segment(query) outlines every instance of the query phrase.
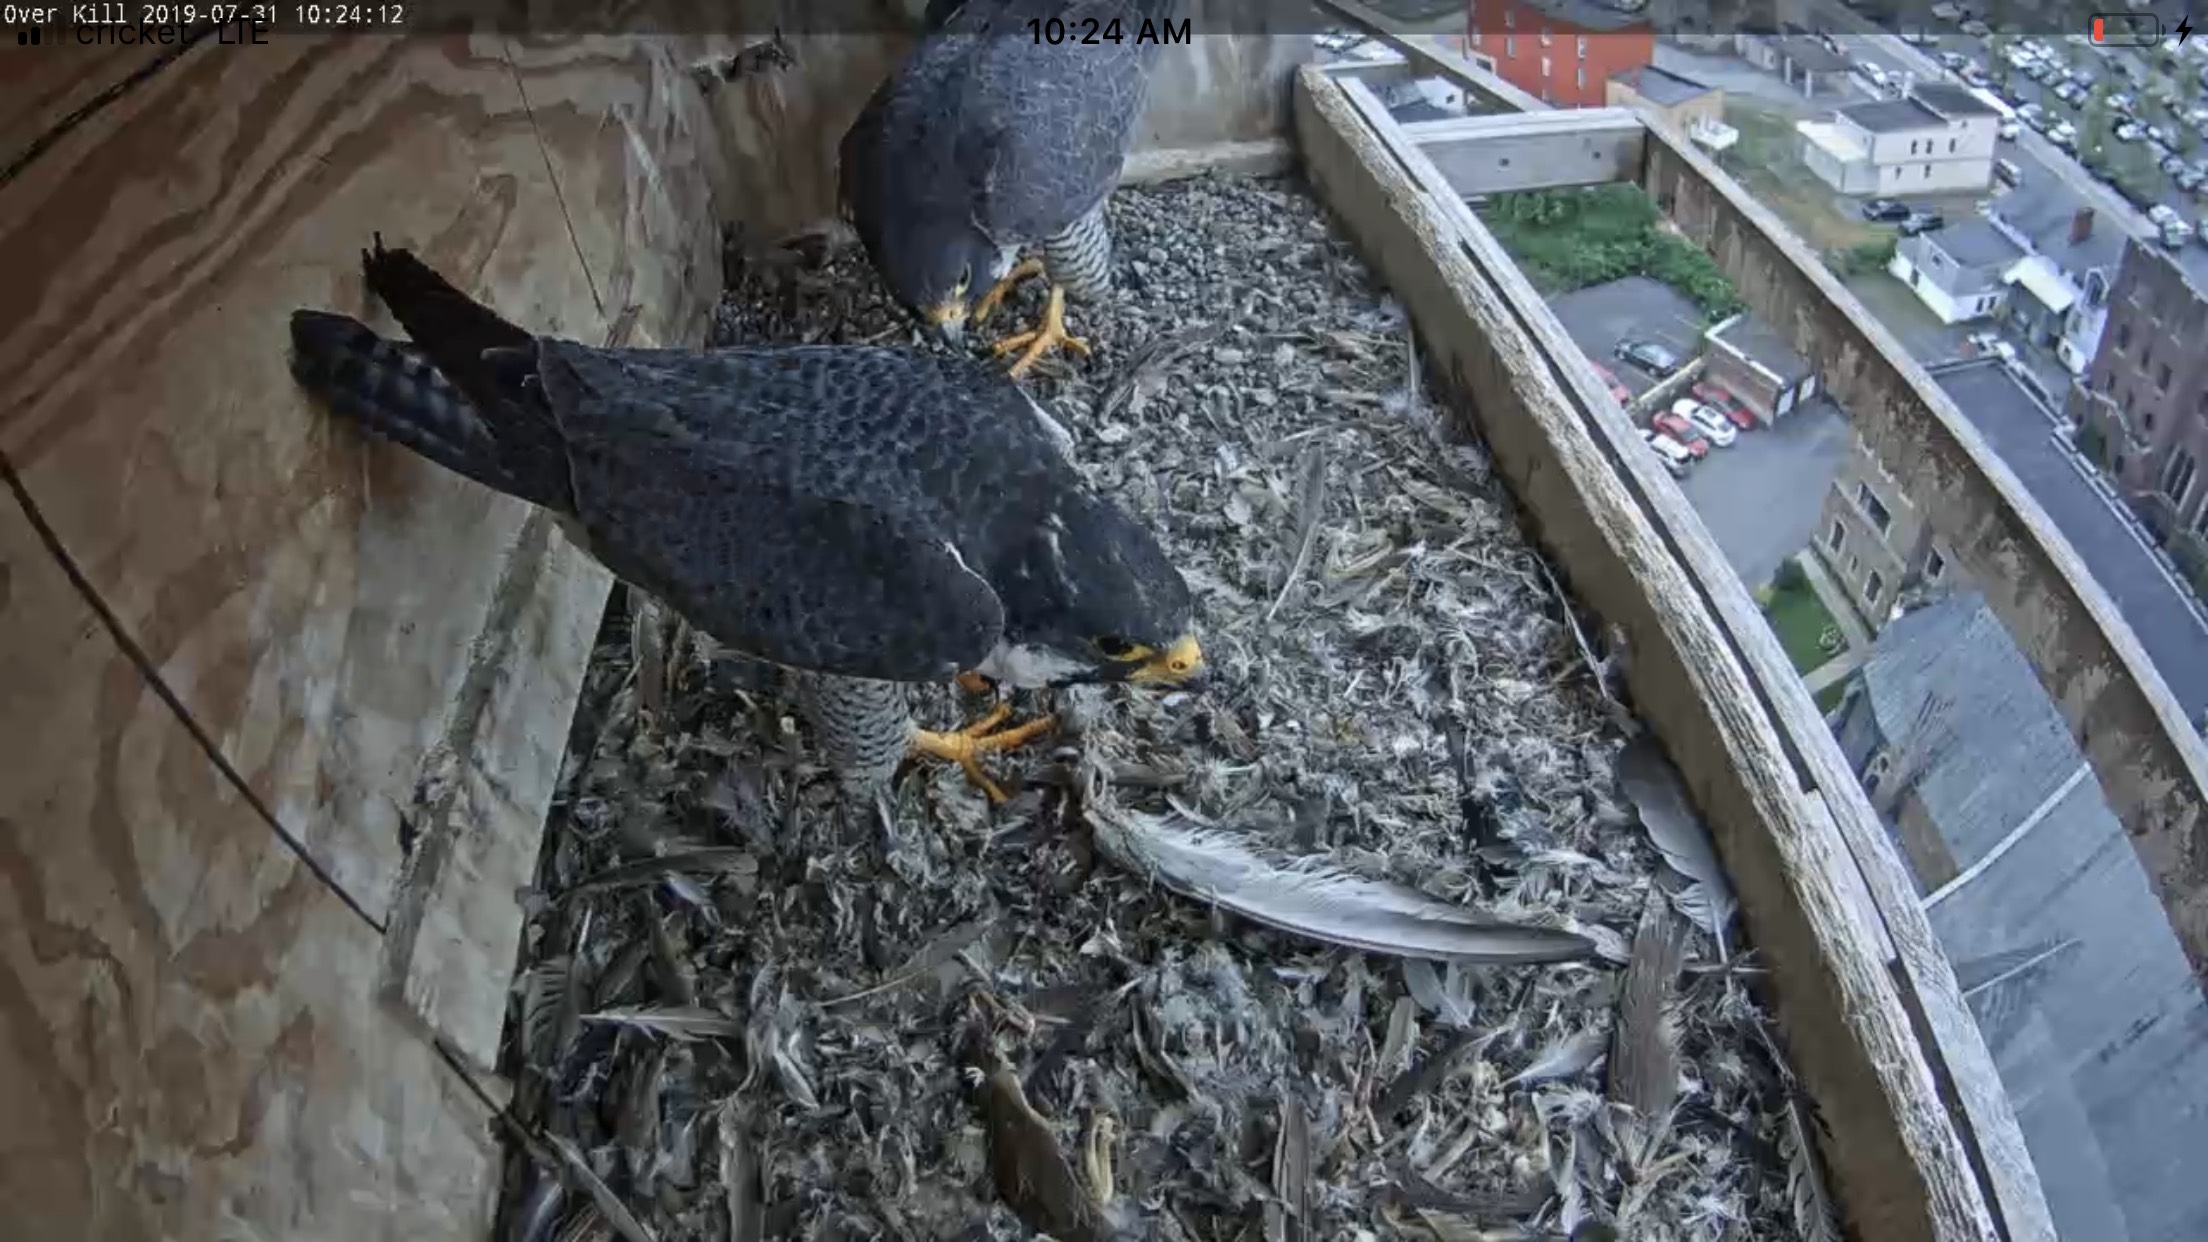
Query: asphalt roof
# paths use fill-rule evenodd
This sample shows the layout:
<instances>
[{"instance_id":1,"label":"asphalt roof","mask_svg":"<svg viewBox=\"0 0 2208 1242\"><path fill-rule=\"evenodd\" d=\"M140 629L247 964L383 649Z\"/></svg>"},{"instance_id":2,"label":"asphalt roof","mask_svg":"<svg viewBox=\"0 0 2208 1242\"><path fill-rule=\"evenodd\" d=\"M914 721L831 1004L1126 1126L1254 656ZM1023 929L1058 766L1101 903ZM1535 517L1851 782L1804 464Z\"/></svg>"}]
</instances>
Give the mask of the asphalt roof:
<instances>
[{"instance_id":1,"label":"asphalt roof","mask_svg":"<svg viewBox=\"0 0 2208 1242\"><path fill-rule=\"evenodd\" d=\"M1702 83L1653 65L1644 65L1612 75L1612 80L1627 86L1643 97L1661 106L1671 106L1709 94L1713 88Z\"/></svg>"},{"instance_id":2,"label":"asphalt roof","mask_svg":"<svg viewBox=\"0 0 2208 1242\"><path fill-rule=\"evenodd\" d=\"M1810 364L1781 336L1753 314L1744 313L1711 331L1712 336L1776 373L1787 382L1811 372Z\"/></svg>"},{"instance_id":3,"label":"asphalt roof","mask_svg":"<svg viewBox=\"0 0 2208 1242\"><path fill-rule=\"evenodd\" d=\"M2187 604L2184 586L2174 582L2109 499L2083 477L2065 449L2056 443L2055 419L2043 402L2019 382L1998 359L1984 358L1936 364L1928 369L2047 514L2115 604L2191 720L2208 708L2208 628Z\"/></svg>"},{"instance_id":4,"label":"asphalt roof","mask_svg":"<svg viewBox=\"0 0 2208 1242\"><path fill-rule=\"evenodd\" d=\"M1527 5L1578 29L1591 32L1612 31L1651 24L1651 17L1645 9L1629 12L1592 0L1523 0Z\"/></svg>"},{"instance_id":5,"label":"asphalt roof","mask_svg":"<svg viewBox=\"0 0 2208 1242\"><path fill-rule=\"evenodd\" d=\"M1967 88L1949 83L1918 84L1912 92L1915 98L1946 117L1981 116L1996 115L1997 111L1991 105Z\"/></svg>"},{"instance_id":6,"label":"asphalt roof","mask_svg":"<svg viewBox=\"0 0 2208 1242\"><path fill-rule=\"evenodd\" d=\"M1921 746L1937 760L1928 764L1917 791L1955 858L1966 865L1982 856L2067 782L2084 760L2068 728L2025 657L1977 592L1959 591L1890 622L1876 640L1862 676L1880 732L1896 749Z\"/></svg>"},{"instance_id":7,"label":"asphalt roof","mask_svg":"<svg viewBox=\"0 0 2208 1242\"><path fill-rule=\"evenodd\" d=\"M2094 269L2105 269L2112 281L2128 236L2119 222L2096 214L2089 237L2081 243L2070 242L2070 231L2077 212L2090 206L2084 198L2052 176L2035 182L2029 194L2013 192L1997 197L1991 212L2030 239L2038 252L2052 258L2061 269L2077 278Z\"/></svg>"},{"instance_id":8,"label":"asphalt roof","mask_svg":"<svg viewBox=\"0 0 2208 1242\"><path fill-rule=\"evenodd\" d=\"M1973 268L2003 266L2013 263L2025 255L2023 248L1982 218L1971 218L1939 230L1919 235L1920 244L1938 247L1960 266Z\"/></svg>"},{"instance_id":9,"label":"asphalt roof","mask_svg":"<svg viewBox=\"0 0 2208 1242\"><path fill-rule=\"evenodd\" d=\"M1809 38L1788 36L1778 40L1782 53L1801 69L1812 72L1841 72L1852 68L1849 60Z\"/></svg>"},{"instance_id":10,"label":"asphalt roof","mask_svg":"<svg viewBox=\"0 0 2208 1242\"><path fill-rule=\"evenodd\" d=\"M1862 128L1875 133L1894 132L1940 124L1941 118L1927 107L1913 99L1901 99L1860 104L1839 110L1841 114Z\"/></svg>"}]
</instances>

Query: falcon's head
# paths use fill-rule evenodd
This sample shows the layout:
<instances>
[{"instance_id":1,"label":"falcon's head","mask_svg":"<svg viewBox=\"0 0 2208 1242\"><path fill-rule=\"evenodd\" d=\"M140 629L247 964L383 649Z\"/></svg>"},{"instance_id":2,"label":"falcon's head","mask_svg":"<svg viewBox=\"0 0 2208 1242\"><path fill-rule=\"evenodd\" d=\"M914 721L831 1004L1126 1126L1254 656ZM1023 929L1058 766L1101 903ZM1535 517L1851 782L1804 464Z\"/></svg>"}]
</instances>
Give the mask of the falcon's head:
<instances>
[{"instance_id":1,"label":"falcon's head","mask_svg":"<svg viewBox=\"0 0 2208 1242\"><path fill-rule=\"evenodd\" d=\"M893 235L869 246L872 257L892 295L942 340L953 345L960 343L973 303L1011 269L1013 259L971 223L935 223L908 218L883 222Z\"/></svg>"},{"instance_id":2,"label":"falcon's head","mask_svg":"<svg viewBox=\"0 0 2208 1242\"><path fill-rule=\"evenodd\" d=\"M1199 689L1208 678L1204 657L1194 631L1192 594L1152 533L1115 505L1084 492L1073 494L1021 546L1014 560L991 578L1007 615L1002 643L978 671L995 679L1028 688L1121 682L1162 688Z\"/></svg>"}]
</instances>

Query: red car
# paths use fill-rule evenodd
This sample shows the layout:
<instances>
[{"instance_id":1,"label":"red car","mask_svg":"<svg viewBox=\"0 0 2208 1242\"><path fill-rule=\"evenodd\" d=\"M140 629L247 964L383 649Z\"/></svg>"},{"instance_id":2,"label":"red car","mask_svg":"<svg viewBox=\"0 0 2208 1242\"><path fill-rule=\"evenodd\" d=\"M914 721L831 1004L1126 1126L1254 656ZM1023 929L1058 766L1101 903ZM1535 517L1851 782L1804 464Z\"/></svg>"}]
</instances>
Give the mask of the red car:
<instances>
[{"instance_id":1,"label":"red car","mask_svg":"<svg viewBox=\"0 0 2208 1242\"><path fill-rule=\"evenodd\" d=\"M1670 411L1664 411L1653 416L1650 421L1653 430L1669 436L1683 446L1697 459L1707 457L1711 445L1690 420Z\"/></svg>"},{"instance_id":2,"label":"red car","mask_svg":"<svg viewBox=\"0 0 2208 1242\"><path fill-rule=\"evenodd\" d=\"M1736 426L1742 430L1755 430L1760 424L1756 416L1735 395L1713 383L1696 383L1691 390L1695 399L1719 410Z\"/></svg>"},{"instance_id":3,"label":"red car","mask_svg":"<svg viewBox=\"0 0 2208 1242\"><path fill-rule=\"evenodd\" d=\"M1634 399L1632 391L1622 383L1614 371L1602 363L1591 363L1606 385L1613 399L1617 401L1621 407L1629 407Z\"/></svg>"}]
</instances>

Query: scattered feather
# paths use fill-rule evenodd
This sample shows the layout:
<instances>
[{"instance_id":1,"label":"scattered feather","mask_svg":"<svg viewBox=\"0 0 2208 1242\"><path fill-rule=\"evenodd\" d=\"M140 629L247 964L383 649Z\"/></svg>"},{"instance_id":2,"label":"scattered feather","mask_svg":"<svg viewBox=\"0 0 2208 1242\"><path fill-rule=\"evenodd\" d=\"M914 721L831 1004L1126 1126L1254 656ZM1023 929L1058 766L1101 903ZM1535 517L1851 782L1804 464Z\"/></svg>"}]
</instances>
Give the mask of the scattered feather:
<instances>
[{"instance_id":1,"label":"scattered feather","mask_svg":"<svg viewBox=\"0 0 2208 1242\"><path fill-rule=\"evenodd\" d=\"M1602 1057L1609 1044L1609 1032L1598 1028L1588 1028L1559 1041L1537 1054L1531 1064L1505 1082L1505 1086L1528 1086L1544 1082L1576 1077L1589 1069Z\"/></svg>"},{"instance_id":2,"label":"scattered feather","mask_svg":"<svg viewBox=\"0 0 2208 1242\"><path fill-rule=\"evenodd\" d=\"M1665 755L1652 733L1643 732L1627 744L1618 761L1618 778L1623 791L1636 808L1651 843L1675 871L1693 883L1692 896L1681 899L1686 912L1717 941L1720 958L1726 957L1724 934L1736 904L1732 889L1705 823L1696 812L1678 772Z\"/></svg>"},{"instance_id":3,"label":"scattered feather","mask_svg":"<svg viewBox=\"0 0 2208 1242\"><path fill-rule=\"evenodd\" d=\"M744 1023L707 1009L665 1009L613 1009L582 1015L584 1021L616 1024L655 1032L684 1042L707 1038L741 1038L745 1032Z\"/></svg>"},{"instance_id":4,"label":"scattered feather","mask_svg":"<svg viewBox=\"0 0 2208 1242\"><path fill-rule=\"evenodd\" d=\"M1686 946L1684 929L1659 889L1651 885L1625 977L1608 1060L1610 1099L1632 1111L1621 1124L1621 1143L1629 1169L1640 1170L1653 1161L1670 1127L1679 1087L1678 1037L1672 1009L1676 982L1683 966Z\"/></svg>"}]
</instances>

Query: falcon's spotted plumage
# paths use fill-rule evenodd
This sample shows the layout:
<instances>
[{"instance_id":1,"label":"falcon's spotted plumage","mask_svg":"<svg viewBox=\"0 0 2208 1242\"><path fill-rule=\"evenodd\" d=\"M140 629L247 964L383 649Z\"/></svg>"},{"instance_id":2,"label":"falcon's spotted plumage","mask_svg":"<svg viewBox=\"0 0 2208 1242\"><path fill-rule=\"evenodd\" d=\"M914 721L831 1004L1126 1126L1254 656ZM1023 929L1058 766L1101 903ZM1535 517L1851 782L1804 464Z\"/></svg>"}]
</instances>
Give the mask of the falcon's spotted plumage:
<instances>
[{"instance_id":1,"label":"falcon's spotted plumage","mask_svg":"<svg viewBox=\"0 0 2208 1242\"><path fill-rule=\"evenodd\" d=\"M1143 107L1148 74L1161 47L1155 31L1179 10L1182 0L938 0L929 6L928 30L903 64L878 88L840 144L842 199L875 265L896 298L949 341L961 339L966 322L983 320L1020 278L1045 270L1053 284L1041 327L998 342L997 353L1021 349L1012 373L1022 373L1053 345L1088 352L1086 343L1064 331L1064 299L1094 300L1110 291L1110 243L1103 203L1116 183ZM1057 44L1035 37L1030 21L1057 21L1069 37ZM1019 262L1020 252L1040 246L1044 261Z\"/></svg>"},{"instance_id":2,"label":"falcon's spotted plumage","mask_svg":"<svg viewBox=\"0 0 2208 1242\"><path fill-rule=\"evenodd\" d=\"M907 711L904 683L950 680L968 670L1024 688L1116 681L1162 686L1194 684L1203 674L1188 588L1148 529L1085 486L1066 454L1070 439L1016 384L975 362L901 349L821 346L693 351L596 348L524 332L465 296L406 251L382 248L364 254L367 287L389 307L413 343L390 342L350 317L301 309L291 319L294 376L338 411L468 478L545 508L612 573L662 600L732 650L797 672L804 706L837 772L859 785L886 779L911 750L955 760L995 798L976 756L1022 743L1049 726L1048 718L996 733L1006 710L952 734L916 730Z\"/></svg>"}]
</instances>

